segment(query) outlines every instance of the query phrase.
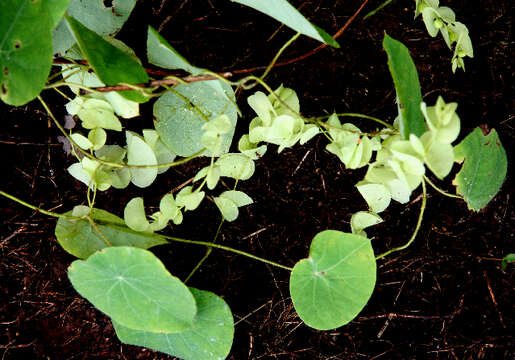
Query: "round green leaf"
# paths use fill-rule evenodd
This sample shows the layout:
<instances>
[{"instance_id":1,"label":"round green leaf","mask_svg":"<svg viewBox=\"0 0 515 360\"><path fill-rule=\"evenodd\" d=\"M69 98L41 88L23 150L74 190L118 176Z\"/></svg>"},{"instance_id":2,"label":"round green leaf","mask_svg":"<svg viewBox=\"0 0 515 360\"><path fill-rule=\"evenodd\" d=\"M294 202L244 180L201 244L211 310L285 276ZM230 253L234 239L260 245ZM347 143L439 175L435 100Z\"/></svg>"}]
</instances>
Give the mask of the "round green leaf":
<instances>
[{"instance_id":1,"label":"round green leaf","mask_svg":"<svg viewBox=\"0 0 515 360\"><path fill-rule=\"evenodd\" d=\"M367 228L379 224L384 220L378 215L376 213L364 211L360 211L352 215L350 223L351 225L352 233L366 237L366 233L363 231Z\"/></svg>"},{"instance_id":2,"label":"round green leaf","mask_svg":"<svg viewBox=\"0 0 515 360\"><path fill-rule=\"evenodd\" d=\"M311 245L309 258L301 260L295 265L290 278L290 292L293 303L299 317L308 325L314 328L322 330L332 329L344 325L354 319L367 303L374 289L376 278L376 262L370 240L364 237L332 230L326 230L316 235Z\"/></svg>"},{"instance_id":3,"label":"round green leaf","mask_svg":"<svg viewBox=\"0 0 515 360\"><path fill-rule=\"evenodd\" d=\"M239 213L238 206L231 200L227 198L221 197L216 197L215 196L214 201L216 205L220 211L225 220L231 222L238 218Z\"/></svg>"},{"instance_id":4,"label":"round green leaf","mask_svg":"<svg viewBox=\"0 0 515 360\"><path fill-rule=\"evenodd\" d=\"M88 219L74 220L63 218L59 218L55 230L55 236L61 246L69 253L84 260L97 251L110 246L131 246L146 249L158 245L168 243L162 238L150 235L146 235L133 231L127 227L122 219L104 210L98 209L93 209L90 215L95 224L95 228ZM71 211L64 214L72 215Z\"/></svg>"},{"instance_id":5,"label":"round green leaf","mask_svg":"<svg viewBox=\"0 0 515 360\"><path fill-rule=\"evenodd\" d=\"M196 311L195 299L189 290L180 280L169 273L159 259L149 251L132 247L112 247L101 250L90 256L86 261L76 260L69 266L68 275L70 280L76 290L96 307L117 322L132 329L154 332L169 333L175 333L184 331L192 326Z\"/></svg>"},{"instance_id":6,"label":"round green leaf","mask_svg":"<svg viewBox=\"0 0 515 360\"><path fill-rule=\"evenodd\" d=\"M223 114L227 115L232 125L231 130L222 136L221 153L225 153L229 150L237 120L237 108L233 102L233 92L230 86L218 80L214 81L198 82L185 85L178 85L173 92L167 92L154 104L155 127L162 141L176 154L185 157L193 155L204 148L201 142L201 138L204 133L203 126L209 121ZM214 85L219 82L218 91ZM202 155L210 155L208 151Z\"/></svg>"},{"instance_id":7,"label":"round green leaf","mask_svg":"<svg viewBox=\"0 0 515 360\"><path fill-rule=\"evenodd\" d=\"M220 169L220 176L229 177L240 180L247 180L254 174L255 170L255 165L253 160L249 157L243 154L239 153L229 153L221 156L214 164Z\"/></svg>"},{"instance_id":8,"label":"round green leaf","mask_svg":"<svg viewBox=\"0 0 515 360\"><path fill-rule=\"evenodd\" d=\"M15 106L23 105L36 97L41 91L44 86L52 64L52 39L53 17L48 11L43 1L0 0L0 98L8 104Z\"/></svg>"},{"instance_id":9,"label":"round green leaf","mask_svg":"<svg viewBox=\"0 0 515 360\"><path fill-rule=\"evenodd\" d=\"M234 334L234 326L232 314L228 306L222 298L210 292L189 288L196 301L198 311L191 328L181 333L175 334L165 334L133 330L113 321L113 325L120 340L125 343L145 347L187 360L222 360L226 358L231 348Z\"/></svg>"}]
</instances>

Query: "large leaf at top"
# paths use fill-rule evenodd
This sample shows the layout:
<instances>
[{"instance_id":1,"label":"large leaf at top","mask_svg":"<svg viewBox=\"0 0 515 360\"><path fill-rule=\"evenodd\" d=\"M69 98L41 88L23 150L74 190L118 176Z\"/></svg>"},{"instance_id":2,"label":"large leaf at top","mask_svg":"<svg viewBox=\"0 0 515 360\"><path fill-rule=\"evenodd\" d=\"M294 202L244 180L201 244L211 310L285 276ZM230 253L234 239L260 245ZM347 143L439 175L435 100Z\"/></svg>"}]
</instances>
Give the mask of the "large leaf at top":
<instances>
[{"instance_id":1,"label":"large leaf at top","mask_svg":"<svg viewBox=\"0 0 515 360\"><path fill-rule=\"evenodd\" d=\"M159 67L169 69L180 69L192 74L202 73L203 69L193 66L162 37L155 29L150 26L148 27L147 46L147 56L150 63Z\"/></svg>"},{"instance_id":2,"label":"large leaf at top","mask_svg":"<svg viewBox=\"0 0 515 360\"><path fill-rule=\"evenodd\" d=\"M459 144L454 148L455 154L455 161L460 163L464 162L462 169L457 175L453 182L457 187L457 193L463 195L465 201L470 209L477 211L485 207L498 192L503 184L507 171L507 156L498 136L497 132L493 129L486 135L483 134L482 129L478 127Z\"/></svg>"},{"instance_id":3,"label":"large leaf at top","mask_svg":"<svg viewBox=\"0 0 515 360\"><path fill-rule=\"evenodd\" d=\"M114 0L110 1L98 0L71 0L68 9L68 14L76 19L90 29L100 35L113 36L121 29L131 13L136 3L136 0ZM65 20L62 20L54 31L53 48L53 53L61 56L76 42L68 27Z\"/></svg>"},{"instance_id":4,"label":"large leaf at top","mask_svg":"<svg viewBox=\"0 0 515 360\"><path fill-rule=\"evenodd\" d=\"M301 13L286 0L231 0L233 1L253 8L273 18L296 31L319 41L325 43L334 47L339 48L339 44L328 34L323 30L309 22Z\"/></svg>"},{"instance_id":5,"label":"large leaf at top","mask_svg":"<svg viewBox=\"0 0 515 360\"><path fill-rule=\"evenodd\" d=\"M50 17L51 29L55 28L60 21L62 19L70 1L71 0L47 0L42 2L44 7L45 7L49 17Z\"/></svg>"},{"instance_id":6,"label":"large leaf at top","mask_svg":"<svg viewBox=\"0 0 515 360\"><path fill-rule=\"evenodd\" d=\"M203 133L202 126L211 120L222 114L227 115L232 125L232 130L222 136L221 154L227 152L231 144L237 119L237 108L234 102L234 93L231 87L225 83L218 80L177 85L173 91L165 93L154 105L155 127L162 141L176 154L182 156L190 156L202 150L201 138ZM202 155L210 155L207 151ZM220 89L218 92L213 85Z\"/></svg>"},{"instance_id":7,"label":"large leaf at top","mask_svg":"<svg viewBox=\"0 0 515 360\"><path fill-rule=\"evenodd\" d=\"M95 32L100 35L108 35L113 36L121 29L131 13L137 1L138 0L114 0L110 1L102 0L71 0L68 10L68 14L78 20L84 25Z\"/></svg>"},{"instance_id":8,"label":"large leaf at top","mask_svg":"<svg viewBox=\"0 0 515 360\"><path fill-rule=\"evenodd\" d=\"M164 334L133 330L123 326L113 320L113 325L120 340L125 343L145 347L187 360L218 360L225 359L231 349L234 332L233 318L230 309L223 299L213 293L190 288L191 292L195 298L198 310L192 327L182 333L170 334Z\"/></svg>"},{"instance_id":9,"label":"large leaf at top","mask_svg":"<svg viewBox=\"0 0 515 360\"><path fill-rule=\"evenodd\" d=\"M373 291L376 280L376 263L370 240L364 237L333 230L326 230L316 235L312 242L309 257L298 262L291 273L290 282L290 292L293 303L299 317L308 325L316 329L325 330L336 328L344 325L354 319L367 303Z\"/></svg>"},{"instance_id":10,"label":"large leaf at top","mask_svg":"<svg viewBox=\"0 0 515 360\"><path fill-rule=\"evenodd\" d=\"M404 139L408 139L410 134L412 133L419 137L426 131L426 127L423 115L420 109L420 104L422 100L421 90L417 71L414 63L406 46L396 40L385 34L383 41L383 46L388 56L388 63L390 72L393 79L397 95L398 101L401 134Z\"/></svg>"},{"instance_id":11,"label":"large leaf at top","mask_svg":"<svg viewBox=\"0 0 515 360\"><path fill-rule=\"evenodd\" d=\"M52 60L52 30L53 18L42 1L37 2L14 0L0 0L0 97L5 103L16 106L20 106L34 99L42 90L50 71Z\"/></svg>"},{"instance_id":12,"label":"large leaf at top","mask_svg":"<svg viewBox=\"0 0 515 360\"><path fill-rule=\"evenodd\" d=\"M169 273L159 259L149 251L132 247L110 247L97 252L84 261L80 260L74 261L68 269L68 275L72 284L79 294L84 297L100 310L122 325L134 329L153 332L170 333L175 333L184 331L192 326L197 310L194 297L189 290L180 280Z\"/></svg>"},{"instance_id":13,"label":"large leaf at top","mask_svg":"<svg viewBox=\"0 0 515 360\"><path fill-rule=\"evenodd\" d=\"M83 25L73 18L68 16L66 18L69 26L79 46L82 53L101 81L109 86L121 83L137 84L146 83L149 79L145 70L137 60L132 57L105 40L100 36ZM140 102L145 102L149 100L137 91L121 91L119 94L130 100Z\"/></svg>"},{"instance_id":14,"label":"large leaf at top","mask_svg":"<svg viewBox=\"0 0 515 360\"><path fill-rule=\"evenodd\" d=\"M132 230L127 227L124 220L104 210L98 209L93 209L90 215L95 224L94 227L88 219L75 220L63 218L59 218L55 230L55 236L62 247L71 254L84 260L97 251L110 246L132 246L144 249L167 243L165 239L149 234L143 234ZM71 211L64 214L71 215Z\"/></svg>"}]
</instances>

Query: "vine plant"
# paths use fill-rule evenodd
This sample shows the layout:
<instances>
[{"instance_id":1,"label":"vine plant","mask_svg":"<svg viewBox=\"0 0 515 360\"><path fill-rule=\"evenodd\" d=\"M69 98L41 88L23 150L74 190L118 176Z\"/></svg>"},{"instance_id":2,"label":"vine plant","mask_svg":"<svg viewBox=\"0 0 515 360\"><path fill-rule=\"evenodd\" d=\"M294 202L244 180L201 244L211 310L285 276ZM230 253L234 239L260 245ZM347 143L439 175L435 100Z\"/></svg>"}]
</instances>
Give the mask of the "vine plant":
<instances>
[{"instance_id":1,"label":"vine plant","mask_svg":"<svg viewBox=\"0 0 515 360\"><path fill-rule=\"evenodd\" d=\"M456 103L446 103L441 96L432 106L423 102L416 69L406 46L386 35L383 42L397 94L398 115L393 125L368 115L347 113L308 118L301 116L299 99L294 90L281 86L274 89L264 81L283 50L303 34L337 48L336 41L306 19L286 1L237 0L277 19L298 32L283 46L261 77L251 75L235 81L229 80L231 74L219 74L191 65L153 28L149 27L147 42L148 62L165 70L181 70L191 74L186 77L151 78L133 51L113 36L120 29L135 5L135 0L119 0L106 7L102 1L56 0L3 0L0 4L0 96L7 104L18 106L37 98L71 145L71 152L77 161L68 168L69 174L86 185L87 205L78 205L63 215L39 209L42 213L59 218L55 230L56 238L65 250L78 258L68 268L69 280L79 293L112 319L117 335L122 342L143 346L186 359L224 359L230 351L234 330L232 314L224 300L209 291L192 288L170 273L156 256L147 249L160 244L179 242L234 252L290 271L290 294L299 317L309 326L323 330L337 328L351 321L368 302L376 282L376 260L408 246L415 238L423 218L428 184L442 194L466 201L470 209L479 211L496 195L506 175L506 154L494 129L485 135L479 127L457 145L453 146L461 131ZM270 145L277 145L277 151L307 142L315 136L324 136L328 141L326 149L349 169L367 168L365 177L355 185L369 207L351 216L351 233L332 230L323 231L315 236L306 259L301 260L292 268L213 242L196 241L160 234L170 223L180 225L186 213L199 207L209 191L225 222L236 220L241 207L252 204L252 197L237 189L238 183L253 176L256 161L263 158ZM142 197L134 197L125 206L122 218L94 206L96 195L111 188L122 189L132 184L141 188L151 186L157 175L199 156L210 157L210 163L196 174L192 184L174 194L170 191L162 195L158 211L147 215ZM418 187L422 187L422 203L415 231L405 245L375 256L365 229L383 221L379 214L393 201L407 203ZM439 6L438 1L416 0L416 15L421 13L431 37L441 32L449 48L454 43L453 70L464 67L463 56L472 56L472 46L465 26L455 21L452 10ZM125 129L126 143L122 145L108 143L108 134L124 129L124 120L139 115L139 105L155 99L153 107L155 129L144 129L141 134ZM234 91L250 90L260 85L264 91L254 91L246 100L257 116L250 122L248 133L238 139L238 152L229 152L239 112ZM67 101L68 122L62 127L40 94L43 90L59 92ZM428 168L438 179L445 179L455 162L464 164L453 183L457 186L457 194L446 193L430 181L426 174ZM341 121L347 117L360 117L378 123L376 131L364 133L354 124ZM216 192L221 177L234 179L233 190ZM1 194L25 206L37 208L0 190Z\"/></svg>"}]
</instances>

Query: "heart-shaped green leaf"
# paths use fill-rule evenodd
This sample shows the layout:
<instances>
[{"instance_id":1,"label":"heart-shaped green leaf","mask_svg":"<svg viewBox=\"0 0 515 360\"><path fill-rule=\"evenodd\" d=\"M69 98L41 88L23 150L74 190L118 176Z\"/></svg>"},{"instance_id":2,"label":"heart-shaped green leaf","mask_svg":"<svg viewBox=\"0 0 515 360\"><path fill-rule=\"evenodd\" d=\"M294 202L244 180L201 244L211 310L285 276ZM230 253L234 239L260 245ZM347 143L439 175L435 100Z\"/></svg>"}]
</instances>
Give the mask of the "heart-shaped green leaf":
<instances>
[{"instance_id":1,"label":"heart-shaped green leaf","mask_svg":"<svg viewBox=\"0 0 515 360\"><path fill-rule=\"evenodd\" d=\"M188 289L180 280L169 273L159 259L149 251L132 247L110 247L102 250L92 255L85 261L77 260L72 263L68 270L69 279L76 290L96 307L117 322L132 329L154 332L169 333L175 333L184 331L192 326L197 311L194 298Z\"/></svg>"},{"instance_id":2,"label":"heart-shaped green leaf","mask_svg":"<svg viewBox=\"0 0 515 360\"><path fill-rule=\"evenodd\" d=\"M62 247L71 254L84 260L97 251L110 246L132 246L144 249L167 243L164 239L156 236L146 235L133 231L127 227L122 219L104 210L98 209L93 209L90 216L95 224L94 227L88 219L74 220L63 218L59 218L55 230L55 236ZM71 211L64 214L72 215Z\"/></svg>"},{"instance_id":3,"label":"heart-shaped green leaf","mask_svg":"<svg viewBox=\"0 0 515 360\"><path fill-rule=\"evenodd\" d=\"M301 260L295 265L290 278L290 291L292 300L298 315L307 325L320 330L327 330L342 326L354 319L367 303L374 289L376 278L376 262L370 240L364 237L333 230L326 230L316 235L311 245L309 258Z\"/></svg>"},{"instance_id":4,"label":"heart-shaped green leaf","mask_svg":"<svg viewBox=\"0 0 515 360\"><path fill-rule=\"evenodd\" d=\"M228 306L222 298L210 292L189 288L196 301L198 311L191 328L181 333L173 334L164 334L133 330L112 321L119 339L125 343L150 348L186 360L224 360L231 349L234 331L233 317Z\"/></svg>"},{"instance_id":5,"label":"heart-shaped green leaf","mask_svg":"<svg viewBox=\"0 0 515 360\"><path fill-rule=\"evenodd\" d=\"M507 171L507 159L505 151L496 132L493 128L488 135L484 135L479 127L478 127L459 144L455 148L455 161L460 163L464 162L463 166L453 182L457 187L457 193L463 195L468 207L473 210L478 211L486 206L499 191L504 181Z\"/></svg>"}]
</instances>

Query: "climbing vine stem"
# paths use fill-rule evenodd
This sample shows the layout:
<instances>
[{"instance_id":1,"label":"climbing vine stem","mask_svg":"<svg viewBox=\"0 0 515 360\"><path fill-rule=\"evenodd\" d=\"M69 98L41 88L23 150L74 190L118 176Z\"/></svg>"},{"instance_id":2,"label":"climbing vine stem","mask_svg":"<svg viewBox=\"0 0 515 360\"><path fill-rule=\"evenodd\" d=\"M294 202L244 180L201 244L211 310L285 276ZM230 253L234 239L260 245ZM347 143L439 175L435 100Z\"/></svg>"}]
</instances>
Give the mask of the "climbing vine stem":
<instances>
[{"instance_id":1,"label":"climbing vine stem","mask_svg":"<svg viewBox=\"0 0 515 360\"><path fill-rule=\"evenodd\" d=\"M416 237L420 228L425 210L426 206L427 198L427 193L426 189L425 180L422 180L422 188L423 192L422 197L422 203L419 215L415 229L411 237L407 243L399 247L393 248L377 256L376 255L376 260L380 259L394 252L402 250L410 246Z\"/></svg>"}]
</instances>

